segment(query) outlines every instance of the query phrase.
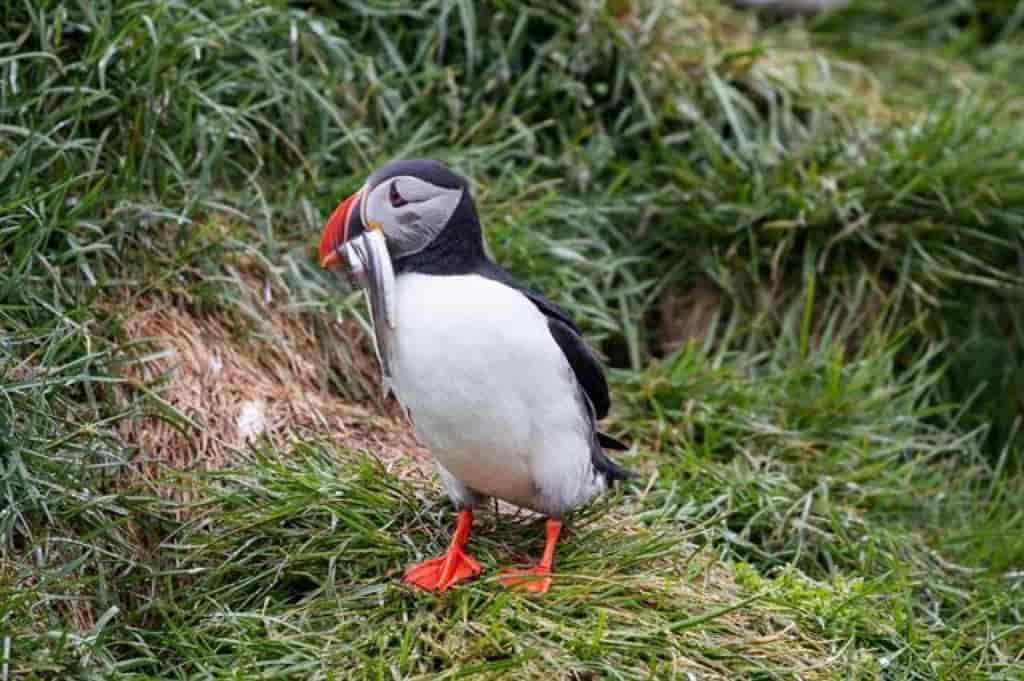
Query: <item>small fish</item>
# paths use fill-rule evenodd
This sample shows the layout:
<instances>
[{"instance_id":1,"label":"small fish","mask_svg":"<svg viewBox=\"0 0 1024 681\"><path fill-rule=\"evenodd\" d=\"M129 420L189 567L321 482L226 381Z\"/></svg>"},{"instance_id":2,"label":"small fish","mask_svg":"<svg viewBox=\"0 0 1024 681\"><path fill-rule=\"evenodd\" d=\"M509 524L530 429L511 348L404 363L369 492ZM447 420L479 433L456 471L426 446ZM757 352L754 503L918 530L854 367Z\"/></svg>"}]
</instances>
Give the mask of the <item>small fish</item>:
<instances>
[{"instance_id":1,"label":"small fish","mask_svg":"<svg viewBox=\"0 0 1024 681\"><path fill-rule=\"evenodd\" d=\"M341 248L348 263L355 283L364 290L370 308L374 334L374 348L382 372L385 395L391 390L392 369L391 360L394 332L396 325L395 277L385 238L381 232L375 230L366 232L344 243Z\"/></svg>"}]
</instances>

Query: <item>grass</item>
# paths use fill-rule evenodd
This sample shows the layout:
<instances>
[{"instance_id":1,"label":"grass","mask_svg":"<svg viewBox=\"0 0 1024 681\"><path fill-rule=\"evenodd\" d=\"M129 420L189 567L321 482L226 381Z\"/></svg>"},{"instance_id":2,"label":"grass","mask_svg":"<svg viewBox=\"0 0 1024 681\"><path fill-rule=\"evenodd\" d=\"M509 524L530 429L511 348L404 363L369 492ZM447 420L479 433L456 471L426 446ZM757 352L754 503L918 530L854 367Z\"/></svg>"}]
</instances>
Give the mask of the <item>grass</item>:
<instances>
[{"instance_id":1,"label":"grass","mask_svg":"<svg viewBox=\"0 0 1024 681\"><path fill-rule=\"evenodd\" d=\"M519 562L540 548L541 526L499 522L485 513L473 549L488 568L488 577L446 596L420 596L399 585L400 563L443 549L450 510L438 495L388 477L376 462L309 442L288 454L267 450L252 456L244 467L216 477L220 487L203 506L202 517L165 548L179 555L178 571L197 575L195 582L161 607L162 630L140 630L130 640L111 644L131 647L133 658L166 675L305 675L329 677L339 668L360 669L359 675L481 674L525 673L533 676L607 674L636 677L689 670L720 678L723 667L738 672L763 670L767 656L810 667L808 657L823 654L818 640L804 641L775 622L760 623L762 592L742 598L738 587L710 574L720 569L689 542L693 530L652 531L625 518L609 528L605 508L575 522L573 536L560 557L561 589L542 603L512 595L497 585L493 565ZM748 628L754 628L767 640L747 649ZM216 517L216 532L204 526Z\"/></svg>"},{"instance_id":2,"label":"grass","mask_svg":"<svg viewBox=\"0 0 1024 681\"><path fill-rule=\"evenodd\" d=\"M1021 449L1024 209L1020 2L860 2L816 20L774 22L712 2L616 2L571 6L516 0L487 5L437 0L413 9L386 2L45 2L9 2L0 9L0 671L6 678L419 678L426 677L1015 679L1024 675L1024 457ZM557 586L542 602L504 592L494 571L537 553L538 526L486 514L472 543L488 570L485 578L441 597L412 594L396 582L404 564L441 549L450 527L451 511L377 389L359 299L320 273L313 257L321 221L379 162L409 154L441 157L472 179L495 257L567 306L613 367L613 431L634 440L643 482L577 517L559 556ZM246 405L270 415L266 437L247 442L237 431L237 413Z\"/></svg>"}]
</instances>

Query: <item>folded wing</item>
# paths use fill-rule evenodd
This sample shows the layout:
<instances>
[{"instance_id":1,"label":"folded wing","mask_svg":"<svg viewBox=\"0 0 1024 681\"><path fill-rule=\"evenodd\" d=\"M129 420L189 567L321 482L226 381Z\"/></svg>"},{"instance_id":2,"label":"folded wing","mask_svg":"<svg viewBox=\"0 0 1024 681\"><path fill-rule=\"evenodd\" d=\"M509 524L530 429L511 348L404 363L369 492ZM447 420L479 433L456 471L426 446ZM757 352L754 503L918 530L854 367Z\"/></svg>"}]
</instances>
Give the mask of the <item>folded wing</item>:
<instances>
[{"instance_id":1,"label":"folded wing","mask_svg":"<svg viewBox=\"0 0 1024 681\"><path fill-rule=\"evenodd\" d=\"M564 309L521 283L505 270L493 263L489 262L479 274L519 290L546 316L551 334L566 358L577 380L593 409L595 419L599 420L607 416L610 406L609 388L600 364L586 343L580 330ZM629 446L606 434L598 432L597 439L602 447L615 450L626 450Z\"/></svg>"}]
</instances>

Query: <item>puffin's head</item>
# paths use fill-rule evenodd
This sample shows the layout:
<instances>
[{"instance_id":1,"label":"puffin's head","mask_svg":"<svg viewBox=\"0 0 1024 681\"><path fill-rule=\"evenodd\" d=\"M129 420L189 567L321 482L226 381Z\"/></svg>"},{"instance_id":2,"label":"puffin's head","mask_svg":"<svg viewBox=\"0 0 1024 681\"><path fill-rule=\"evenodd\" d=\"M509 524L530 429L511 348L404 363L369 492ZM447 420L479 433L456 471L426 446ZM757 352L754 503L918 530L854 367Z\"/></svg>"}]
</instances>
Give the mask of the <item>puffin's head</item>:
<instances>
[{"instance_id":1,"label":"puffin's head","mask_svg":"<svg viewBox=\"0 0 1024 681\"><path fill-rule=\"evenodd\" d=\"M385 237L393 259L415 254L429 246L448 224L467 190L467 183L440 162L426 159L392 161L373 173L359 190L340 203L325 225L320 244L321 265L327 269L340 262L339 246L368 230L380 230Z\"/></svg>"}]
</instances>

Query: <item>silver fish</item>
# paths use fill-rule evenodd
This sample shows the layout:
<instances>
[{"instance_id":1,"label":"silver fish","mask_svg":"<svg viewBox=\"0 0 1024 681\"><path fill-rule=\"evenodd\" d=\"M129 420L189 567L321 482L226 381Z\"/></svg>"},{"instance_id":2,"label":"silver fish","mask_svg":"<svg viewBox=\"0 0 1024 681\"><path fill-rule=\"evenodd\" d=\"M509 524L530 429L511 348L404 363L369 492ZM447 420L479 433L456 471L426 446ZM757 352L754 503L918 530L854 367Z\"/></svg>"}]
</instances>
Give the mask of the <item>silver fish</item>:
<instances>
[{"instance_id":1,"label":"silver fish","mask_svg":"<svg viewBox=\"0 0 1024 681\"><path fill-rule=\"evenodd\" d=\"M395 277L385 238L381 232L374 230L365 233L345 243L341 248L356 282L364 290L370 309L374 335L374 347L381 370L385 395L390 391L392 374L391 357L396 319Z\"/></svg>"}]
</instances>

